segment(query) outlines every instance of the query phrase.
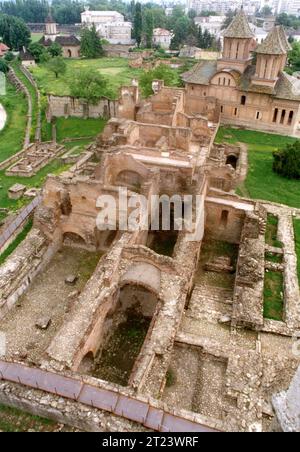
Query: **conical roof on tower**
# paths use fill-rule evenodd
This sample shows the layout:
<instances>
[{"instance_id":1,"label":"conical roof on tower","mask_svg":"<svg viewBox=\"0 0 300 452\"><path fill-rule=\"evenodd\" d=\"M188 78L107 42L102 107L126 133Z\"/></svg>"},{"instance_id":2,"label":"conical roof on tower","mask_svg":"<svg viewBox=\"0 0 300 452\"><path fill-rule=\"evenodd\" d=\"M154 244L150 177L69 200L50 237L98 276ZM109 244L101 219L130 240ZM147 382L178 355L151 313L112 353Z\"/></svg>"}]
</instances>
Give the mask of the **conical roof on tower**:
<instances>
[{"instance_id":1,"label":"conical roof on tower","mask_svg":"<svg viewBox=\"0 0 300 452\"><path fill-rule=\"evenodd\" d=\"M52 14L50 10L45 20L46 25L47 23L51 24L49 23L55 23L55 22L52 15Z\"/></svg>"},{"instance_id":2,"label":"conical roof on tower","mask_svg":"<svg viewBox=\"0 0 300 452\"><path fill-rule=\"evenodd\" d=\"M282 26L274 26L268 34L264 41L255 49L255 52L261 54L278 55L282 55L287 53L291 48L290 44L289 44Z\"/></svg>"},{"instance_id":3,"label":"conical roof on tower","mask_svg":"<svg viewBox=\"0 0 300 452\"><path fill-rule=\"evenodd\" d=\"M224 39L225 38L238 38L245 39L254 38L254 35L250 27L246 16L242 8L237 15L234 18L223 34Z\"/></svg>"}]
</instances>

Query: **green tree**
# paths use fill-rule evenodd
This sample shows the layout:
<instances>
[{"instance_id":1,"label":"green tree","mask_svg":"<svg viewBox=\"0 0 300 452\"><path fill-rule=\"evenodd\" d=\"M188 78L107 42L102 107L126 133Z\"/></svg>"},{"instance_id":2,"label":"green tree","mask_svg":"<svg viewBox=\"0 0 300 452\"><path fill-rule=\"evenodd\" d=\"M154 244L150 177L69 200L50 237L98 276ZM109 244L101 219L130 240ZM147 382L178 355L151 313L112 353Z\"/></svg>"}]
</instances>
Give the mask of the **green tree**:
<instances>
[{"instance_id":1,"label":"green tree","mask_svg":"<svg viewBox=\"0 0 300 452\"><path fill-rule=\"evenodd\" d=\"M154 26L154 28L165 28L167 24L167 17L163 8L159 7L155 7L151 9L153 10L152 11Z\"/></svg>"},{"instance_id":2,"label":"green tree","mask_svg":"<svg viewBox=\"0 0 300 452\"><path fill-rule=\"evenodd\" d=\"M94 25L93 24L91 28L85 27L82 29L81 36L81 47L80 49L81 55L87 58L97 58L103 56L104 53L100 37Z\"/></svg>"},{"instance_id":3,"label":"green tree","mask_svg":"<svg viewBox=\"0 0 300 452\"><path fill-rule=\"evenodd\" d=\"M224 21L221 28L224 29L226 29L230 24L237 13L237 10L231 10L231 9L227 11L225 20Z\"/></svg>"},{"instance_id":4,"label":"green tree","mask_svg":"<svg viewBox=\"0 0 300 452\"><path fill-rule=\"evenodd\" d=\"M184 44L187 38L189 33L190 21L187 16L184 15L177 20L173 31L174 35L171 42L171 49L175 50L180 48L180 46Z\"/></svg>"},{"instance_id":5,"label":"green tree","mask_svg":"<svg viewBox=\"0 0 300 452\"><path fill-rule=\"evenodd\" d=\"M6 62L12 62L15 58L15 54L14 56L13 52L9 51L5 54L4 58Z\"/></svg>"},{"instance_id":6,"label":"green tree","mask_svg":"<svg viewBox=\"0 0 300 452\"><path fill-rule=\"evenodd\" d=\"M24 47L28 46L31 40L31 34L29 29L23 20L16 17L5 15L0 15L0 35L4 43L9 47L14 50L19 51Z\"/></svg>"},{"instance_id":7,"label":"green tree","mask_svg":"<svg viewBox=\"0 0 300 452\"><path fill-rule=\"evenodd\" d=\"M263 17L267 17L272 15L272 8L269 6L267 5L263 7L260 11L261 16Z\"/></svg>"},{"instance_id":8,"label":"green tree","mask_svg":"<svg viewBox=\"0 0 300 452\"><path fill-rule=\"evenodd\" d=\"M66 70L66 64L64 60L61 56L56 56L58 57L51 58L46 64L47 69L55 74L56 79L57 78L61 75L65 74Z\"/></svg>"},{"instance_id":9,"label":"green tree","mask_svg":"<svg viewBox=\"0 0 300 452\"><path fill-rule=\"evenodd\" d=\"M89 104L95 104L103 97L111 97L112 94L108 86L107 80L98 72L96 70L84 69L75 74L75 77L72 83L71 90L71 95L75 97L83 99Z\"/></svg>"},{"instance_id":10,"label":"green tree","mask_svg":"<svg viewBox=\"0 0 300 452\"><path fill-rule=\"evenodd\" d=\"M45 49L40 43L36 42L35 43L31 43L28 48L29 52L31 53L37 63L41 61L41 57L45 51Z\"/></svg>"},{"instance_id":11,"label":"green tree","mask_svg":"<svg viewBox=\"0 0 300 452\"><path fill-rule=\"evenodd\" d=\"M55 42L54 42L49 46L48 51L52 58L53 57L62 56L62 49L61 45Z\"/></svg>"},{"instance_id":12,"label":"green tree","mask_svg":"<svg viewBox=\"0 0 300 452\"><path fill-rule=\"evenodd\" d=\"M273 152L274 161L273 162L273 171L287 178L292 179L300 179L300 142L299 140L294 143L288 145L283 149Z\"/></svg>"},{"instance_id":13,"label":"green tree","mask_svg":"<svg viewBox=\"0 0 300 452\"><path fill-rule=\"evenodd\" d=\"M139 48L141 43L142 37L143 28L142 17L142 8L140 3L137 3L135 7L134 21L133 30L133 36L136 41Z\"/></svg>"},{"instance_id":14,"label":"green tree","mask_svg":"<svg viewBox=\"0 0 300 452\"><path fill-rule=\"evenodd\" d=\"M191 8L188 12L188 17L193 20L194 20L197 15L197 14L196 10L192 9Z\"/></svg>"},{"instance_id":15,"label":"green tree","mask_svg":"<svg viewBox=\"0 0 300 452\"><path fill-rule=\"evenodd\" d=\"M142 92L145 97L149 97L153 93L152 88L152 84L153 80L163 80L166 86L177 86L180 84L180 80L177 72L176 72L167 65L161 64L157 68L148 71L144 71L140 77L139 82Z\"/></svg>"},{"instance_id":16,"label":"green tree","mask_svg":"<svg viewBox=\"0 0 300 452\"><path fill-rule=\"evenodd\" d=\"M144 25L145 41L147 49L152 47L153 33L154 25L152 11L151 9L146 9L145 13L144 14Z\"/></svg>"},{"instance_id":17,"label":"green tree","mask_svg":"<svg viewBox=\"0 0 300 452\"><path fill-rule=\"evenodd\" d=\"M300 70L300 42L295 41L292 45L292 49L289 51L288 56L288 64L291 70L291 72L298 71Z\"/></svg>"},{"instance_id":18,"label":"green tree","mask_svg":"<svg viewBox=\"0 0 300 452\"><path fill-rule=\"evenodd\" d=\"M5 60L4 59L0 59L0 72L5 73L5 74L9 71L9 67Z\"/></svg>"}]
</instances>

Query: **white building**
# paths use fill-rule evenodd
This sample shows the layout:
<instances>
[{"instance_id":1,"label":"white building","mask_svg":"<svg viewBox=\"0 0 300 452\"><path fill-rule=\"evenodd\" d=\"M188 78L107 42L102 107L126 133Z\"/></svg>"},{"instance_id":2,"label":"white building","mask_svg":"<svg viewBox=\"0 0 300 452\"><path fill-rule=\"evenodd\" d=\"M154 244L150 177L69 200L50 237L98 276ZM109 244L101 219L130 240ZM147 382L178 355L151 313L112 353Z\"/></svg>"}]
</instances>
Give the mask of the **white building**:
<instances>
[{"instance_id":1,"label":"white building","mask_svg":"<svg viewBox=\"0 0 300 452\"><path fill-rule=\"evenodd\" d=\"M296 16L300 16L300 0L286 0L285 5L284 3L285 8L280 12L286 12L287 14L291 14Z\"/></svg>"},{"instance_id":2,"label":"white building","mask_svg":"<svg viewBox=\"0 0 300 452\"><path fill-rule=\"evenodd\" d=\"M210 16L204 17L200 16L195 18L195 24L199 27L201 26L202 31L208 30L207 31L211 34L212 34L218 38L220 35L222 26L226 16L220 15L222 16Z\"/></svg>"},{"instance_id":3,"label":"white building","mask_svg":"<svg viewBox=\"0 0 300 452\"><path fill-rule=\"evenodd\" d=\"M153 30L153 44L159 46L164 49L169 49L170 47L171 42L172 38L172 33L168 30L160 28L157 28Z\"/></svg>"},{"instance_id":4,"label":"white building","mask_svg":"<svg viewBox=\"0 0 300 452\"><path fill-rule=\"evenodd\" d=\"M192 9L199 13L202 11L212 11L221 15L226 14L229 10L233 10L240 9L242 5L246 14L254 14L256 10L260 7L261 0L214 0L216 1L210 0L187 0L187 8L188 10Z\"/></svg>"},{"instance_id":5,"label":"white building","mask_svg":"<svg viewBox=\"0 0 300 452\"><path fill-rule=\"evenodd\" d=\"M124 16L116 11L93 11L87 10L81 14L81 21L83 25L90 26L94 24L98 33L100 34L100 36L108 41L112 44L120 44L129 45L133 43L131 36L132 28L132 22L125 22Z\"/></svg>"}]
</instances>

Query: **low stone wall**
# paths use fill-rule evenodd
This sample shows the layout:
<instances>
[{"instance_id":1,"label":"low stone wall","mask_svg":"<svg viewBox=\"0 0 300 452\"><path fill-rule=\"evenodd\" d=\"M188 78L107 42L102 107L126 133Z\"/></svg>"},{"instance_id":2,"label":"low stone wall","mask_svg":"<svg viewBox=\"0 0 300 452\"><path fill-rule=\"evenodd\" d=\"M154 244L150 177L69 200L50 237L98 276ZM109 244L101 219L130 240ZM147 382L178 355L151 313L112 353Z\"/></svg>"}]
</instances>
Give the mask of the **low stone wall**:
<instances>
[{"instance_id":1,"label":"low stone wall","mask_svg":"<svg viewBox=\"0 0 300 452\"><path fill-rule=\"evenodd\" d=\"M48 95L48 102L47 117L48 121L51 121L53 117L64 117L95 118L101 118L99 117L108 118L115 117L117 112L118 102L107 98L102 98L97 105L87 105L83 100L76 98L68 96L58 96Z\"/></svg>"},{"instance_id":2,"label":"low stone wall","mask_svg":"<svg viewBox=\"0 0 300 452\"><path fill-rule=\"evenodd\" d=\"M17 89L17 90L22 91L25 95L27 99L28 104L27 123L25 136L24 141L24 147L27 147L30 143L30 138L32 123L32 102L30 94L27 88L21 81L17 76L13 69L12 70L11 66L7 76L9 80Z\"/></svg>"},{"instance_id":3,"label":"low stone wall","mask_svg":"<svg viewBox=\"0 0 300 452\"><path fill-rule=\"evenodd\" d=\"M19 298L27 289L32 281L52 258L58 247L54 241L50 246L45 236L41 232L34 228L16 250L5 262L0 268L0 319L2 319L6 314L17 302Z\"/></svg>"},{"instance_id":4,"label":"low stone wall","mask_svg":"<svg viewBox=\"0 0 300 452\"><path fill-rule=\"evenodd\" d=\"M36 93L38 106L37 117L36 129L35 134L35 140L37 141L41 141L41 98L39 89L35 80L30 72L25 66L21 65L20 68L33 87Z\"/></svg>"}]
</instances>

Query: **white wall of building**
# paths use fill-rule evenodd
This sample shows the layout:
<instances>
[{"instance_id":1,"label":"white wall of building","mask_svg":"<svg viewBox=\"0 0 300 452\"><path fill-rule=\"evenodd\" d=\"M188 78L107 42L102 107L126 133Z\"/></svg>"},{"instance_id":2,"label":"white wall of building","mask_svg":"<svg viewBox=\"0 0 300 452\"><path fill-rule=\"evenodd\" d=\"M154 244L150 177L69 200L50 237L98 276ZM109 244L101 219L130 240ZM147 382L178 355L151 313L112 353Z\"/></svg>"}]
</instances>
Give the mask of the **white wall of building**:
<instances>
[{"instance_id":1,"label":"white wall of building","mask_svg":"<svg viewBox=\"0 0 300 452\"><path fill-rule=\"evenodd\" d=\"M132 26L131 22L126 22L123 15L115 11L91 11L87 10L81 14L81 20L83 25L90 25L94 24L100 36L108 41L112 44L120 44L129 45L133 43L131 36Z\"/></svg>"}]
</instances>

